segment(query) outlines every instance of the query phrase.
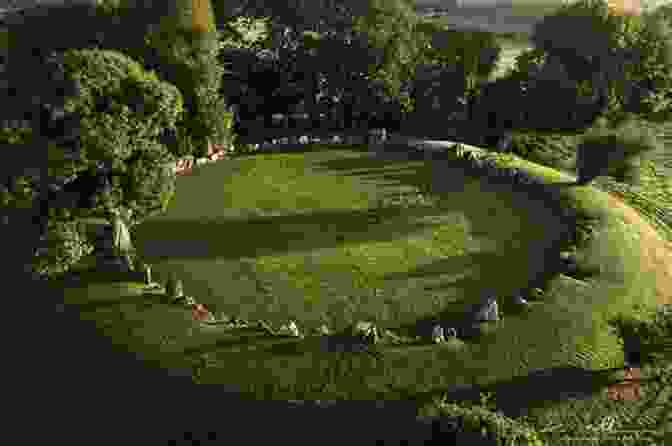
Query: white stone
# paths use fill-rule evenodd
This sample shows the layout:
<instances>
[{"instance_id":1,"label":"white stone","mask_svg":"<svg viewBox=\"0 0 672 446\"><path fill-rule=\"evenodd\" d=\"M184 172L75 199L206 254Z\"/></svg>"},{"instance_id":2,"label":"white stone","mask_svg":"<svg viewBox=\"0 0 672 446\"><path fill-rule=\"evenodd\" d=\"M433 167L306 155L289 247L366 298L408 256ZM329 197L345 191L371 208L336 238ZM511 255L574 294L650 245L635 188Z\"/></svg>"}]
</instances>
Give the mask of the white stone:
<instances>
[{"instance_id":1,"label":"white stone","mask_svg":"<svg viewBox=\"0 0 672 446\"><path fill-rule=\"evenodd\" d=\"M528 301L521 296L517 295L519 296L514 296L514 303L518 305L528 305L529 303Z\"/></svg>"},{"instance_id":2,"label":"white stone","mask_svg":"<svg viewBox=\"0 0 672 446\"><path fill-rule=\"evenodd\" d=\"M281 326L279 330L280 334L293 336L294 337L299 337L300 333L294 321L290 321L290 324Z\"/></svg>"},{"instance_id":3,"label":"white stone","mask_svg":"<svg viewBox=\"0 0 672 446\"><path fill-rule=\"evenodd\" d=\"M495 298L488 298L477 310L475 317L477 321L498 321L499 319L498 305Z\"/></svg>"},{"instance_id":4,"label":"white stone","mask_svg":"<svg viewBox=\"0 0 672 446\"><path fill-rule=\"evenodd\" d=\"M323 335L329 335L332 333L326 325L321 325L318 329L319 333Z\"/></svg>"},{"instance_id":5,"label":"white stone","mask_svg":"<svg viewBox=\"0 0 672 446\"><path fill-rule=\"evenodd\" d=\"M433 342L438 344L441 343L445 342L444 332L443 327L439 326L441 325L437 325L433 327L432 338Z\"/></svg>"},{"instance_id":6,"label":"white stone","mask_svg":"<svg viewBox=\"0 0 672 446\"><path fill-rule=\"evenodd\" d=\"M354 334L359 337L364 338L367 342L376 343L378 340L378 331L376 326L372 322L358 321L354 328Z\"/></svg>"}]
</instances>

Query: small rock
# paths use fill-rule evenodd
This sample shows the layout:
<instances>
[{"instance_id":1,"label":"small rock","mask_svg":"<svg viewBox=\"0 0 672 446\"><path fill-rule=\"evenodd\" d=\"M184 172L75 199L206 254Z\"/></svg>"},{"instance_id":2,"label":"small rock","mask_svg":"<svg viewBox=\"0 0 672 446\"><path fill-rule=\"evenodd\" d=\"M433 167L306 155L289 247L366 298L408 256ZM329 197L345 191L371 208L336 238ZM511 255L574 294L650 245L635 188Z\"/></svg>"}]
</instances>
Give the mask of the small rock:
<instances>
[{"instance_id":1,"label":"small rock","mask_svg":"<svg viewBox=\"0 0 672 446\"><path fill-rule=\"evenodd\" d=\"M515 305L529 306L529 302L521 296L519 295L513 297L513 301Z\"/></svg>"},{"instance_id":2,"label":"small rock","mask_svg":"<svg viewBox=\"0 0 672 446\"><path fill-rule=\"evenodd\" d=\"M354 335L361 338L370 344L374 344L378 342L379 338L377 327L372 322L358 321L354 328Z\"/></svg>"},{"instance_id":3,"label":"small rock","mask_svg":"<svg viewBox=\"0 0 672 446\"><path fill-rule=\"evenodd\" d=\"M300 333L294 321L289 321L291 322L287 325L280 326L279 333L283 335L287 335L295 337L300 337Z\"/></svg>"},{"instance_id":4,"label":"small rock","mask_svg":"<svg viewBox=\"0 0 672 446\"><path fill-rule=\"evenodd\" d=\"M475 315L475 320L478 321L488 322L491 321L497 321L500 319L499 315L498 306L497 302L495 298L488 298L485 302L477 307Z\"/></svg>"},{"instance_id":5,"label":"small rock","mask_svg":"<svg viewBox=\"0 0 672 446\"><path fill-rule=\"evenodd\" d=\"M439 326L441 325L437 325L433 327L432 335L432 339L433 343L439 344L445 342L444 332L443 327Z\"/></svg>"},{"instance_id":6,"label":"small rock","mask_svg":"<svg viewBox=\"0 0 672 446\"><path fill-rule=\"evenodd\" d=\"M331 331L327 326L323 324L318 328L318 332L322 335L331 335L332 333Z\"/></svg>"}]
</instances>

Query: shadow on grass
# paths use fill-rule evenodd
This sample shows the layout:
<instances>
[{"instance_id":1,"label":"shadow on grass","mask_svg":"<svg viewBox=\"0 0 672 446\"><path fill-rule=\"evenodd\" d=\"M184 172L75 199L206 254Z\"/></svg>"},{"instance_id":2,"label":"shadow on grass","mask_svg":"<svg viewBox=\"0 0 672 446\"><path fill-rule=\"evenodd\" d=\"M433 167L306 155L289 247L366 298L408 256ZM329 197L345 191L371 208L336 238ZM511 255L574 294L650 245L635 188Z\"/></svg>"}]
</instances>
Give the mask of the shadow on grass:
<instances>
[{"instance_id":1,"label":"shadow on grass","mask_svg":"<svg viewBox=\"0 0 672 446\"><path fill-rule=\"evenodd\" d=\"M379 220L395 218L405 214L406 208L394 206L375 210L375 220L369 211L330 211L314 212L309 215L298 215L217 220L209 221L170 220L166 219L145 222L136 228L134 236L136 247L149 262L159 259L217 258L233 260L333 247L346 243L358 244L377 241L389 241L424 230L434 225L401 220L392 227L378 227L372 231L372 224ZM424 215L433 215L432 210L425 210ZM344 237L342 243L338 236Z\"/></svg>"},{"instance_id":2,"label":"shadow on grass","mask_svg":"<svg viewBox=\"0 0 672 446\"><path fill-rule=\"evenodd\" d=\"M505 381L500 381L484 385L476 385L465 388L438 390L415 394L414 399L420 404L425 404L431 402L433 398L445 396L447 401L460 401L478 403L480 393L492 392L497 409L502 411L505 415L513 418L527 415L530 410L548 408L560 402L572 399L586 399L593 398L599 394L611 384L618 381L614 374L622 369L617 368L600 370L592 370L570 366L562 366L535 371L524 376L518 376Z\"/></svg>"}]
</instances>

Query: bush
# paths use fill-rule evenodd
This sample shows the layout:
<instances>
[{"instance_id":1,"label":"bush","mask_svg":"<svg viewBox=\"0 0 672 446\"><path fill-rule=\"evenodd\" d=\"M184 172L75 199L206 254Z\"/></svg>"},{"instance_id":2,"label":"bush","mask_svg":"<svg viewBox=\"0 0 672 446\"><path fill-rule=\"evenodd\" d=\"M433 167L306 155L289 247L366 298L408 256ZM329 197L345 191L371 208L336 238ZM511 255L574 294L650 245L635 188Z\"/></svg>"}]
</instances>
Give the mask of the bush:
<instances>
[{"instance_id":1,"label":"bush","mask_svg":"<svg viewBox=\"0 0 672 446\"><path fill-rule=\"evenodd\" d=\"M527 119L523 124L524 128L543 130L582 130L590 126L600 116L606 112L607 104L598 97L592 98L581 95L582 90L579 84L567 79L563 82L553 79L537 79L530 82L523 105Z\"/></svg>"},{"instance_id":2,"label":"bush","mask_svg":"<svg viewBox=\"0 0 672 446\"><path fill-rule=\"evenodd\" d=\"M74 220L63 221L51 220L48 227L46 237L41 243L33 259L32 268L33 271L50 278L68 271L72 265L76 264L80 260L93 252L94 246L87 240L83 226Z\"/></svg>"},{"instance_id":3,"label":"bush","mask_svg":"<svg viewBox=\"0 0 672 446\"><path fill-rule=\"evenodd\" d=\"M620 339L626 353L631 352L636 352L640 353L641 364L657 362L663 360L669 362L672 358L672 307L667 305L656 308L646 308L636 304L633 312L627 315L619 314L608 321L609 327Z\"/></svg>"},{"instance_id":4,"label":"bush","mask_svg":"<svg viewBox=\"0 0 672 446\"><path fill-rule=\"evenodd\" d=\"M569 168L569 160L572 159L576 150L577 140L576 136L551 133L543 133L532 131L518 131L514 130L507 134L510 139L509 148L503 152L513 154L524 159L547 166L561 168Z\"/></svg>"},{"instance_id":5,"label":"bush","mask_svg":"<svg viewBox=\"0 0 672 446\"><path fill-rule=\"evenodd\" d=\"M176 191L176 176L173 170L172 165L174 158L151 141L145 141L145 146L139 147L125 163L126 171L119 184L122 194L122 201L125 207L132 209L134 216L139 216L143 219L165 212Z\"/></svg>"},{"instance_id":6,"label":"bush","mask_svg":"<svg viewBox=\"0 0 672 446\"><path fill-rule=\"evenodd\" d=\"M615 173L620 180L629 180L637 184L638 161L647 154L661 148L661 143L651 131L637 125L635 121L625 121L618 127L613 129L596 127L583 136L577 148L577 183L586 184L596 177L609 173Z\"/></svg>"},{"instance_id":7,"label":"bush","mask_svg":"<svg viewBox=\"0 0 672 446\"><path fill-rule=\"evenodd\" d=\"M546 444L540 437L533 427L522 421L515 420L496 412L486 400L490 397L482 395L480 405L468 407L443 401L437 401L421 410L418 417L433 420L432 443L488 445L511 445L542 446Z\"/></svg>"}]
</instances>

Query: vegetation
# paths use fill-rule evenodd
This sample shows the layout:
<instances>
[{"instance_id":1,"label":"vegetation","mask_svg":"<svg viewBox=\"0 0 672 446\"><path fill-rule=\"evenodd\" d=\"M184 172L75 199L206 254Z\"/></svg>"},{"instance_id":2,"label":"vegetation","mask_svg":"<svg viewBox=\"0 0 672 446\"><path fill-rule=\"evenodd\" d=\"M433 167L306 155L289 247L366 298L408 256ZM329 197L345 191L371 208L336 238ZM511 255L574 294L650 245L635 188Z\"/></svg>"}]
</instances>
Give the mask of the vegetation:
<instances>
[{"instance_id":1,"label":"vegetation","mask_svg":"<svg viewBox=\"0 0 672 446\"><path fill-rule=\"evenodd\" d=\"M8 207L26 206L26 200L40 208L46 231L54 235L47 235L49 247L35 258L41 271L64 271L91 250L80 247L79 237L70 240L68 236L75 234L75 220L103 213L109 208L121 206L132 209L139 221L165 208L173 193L175 176L165 165L173 159L158 141L159 134L166 128L174 127L182 111L182 97L175 87L159 80L155 73L147 72L136 62L118 52L84 49L55 53L42 67L43 78L40 84L46 91L61 84L74 84L76 92L59 98L61 104L45 98L35 108L44 107L48 110L63 110L70 123L69 127L57 124L62 121L44 116L29 129L6 128L7 140L16 150L20 147L48 157L50 178L74 175L83 178L87 174L94 181L96 167L100 162L111 167L109 174L114 180L101 190L96 182L73 181L74 187L67 187L60 192L45 190L48 178L28 178L14 177L14 183L4 201ZM19 95L26 94L19 83L16 90ZM70 252L70 256L53 252L52 248L58 251ZM58 258L53 268L45 265ZM69 134L74 127L75 135Z\"/></svg>"},{"instance_id":2,"label":"vegetation","mask_svg":"<svg viewBox=\"0 0 672 446\"><path fill-rule=\"evenodd\" d=\"M645 118L651 114L660 112L668 107L665 98L670 92L670 58L672 48L668 27L661 21L643 19L639 16L623 15L614 12L602 0L585 0L564 6L555 14L547 16L535 26L531 39L535 46L551 56L558 57L573 80L580 83L587 83L594 92L608 98L609 110L614 111L624 109L628 111L638 110ZM569 28L573 29L572 33L565 32Z\"/></svg>"},{"instance_id":3,"label":"vegetation","mask_svg":"<svg viewBox=\"0 0 672 446\"><path fill-rule=\"evenodd\" d=\"M617 171L615 176L622 180L627 178L630 183L639 184L639 172L642 155L661 149L661 144L651 132L638 126L633 122L627 122L614 129L599 128L585 135L577 148L577 171L578 181L582 184L586 184L598 175L602 175L610 171Z\"/></svg>"},{"instance_id":4,"label":"vegetation","mask_svg":"<svg viewBox=\"0 0 672 446\"><path fill-rule=\"evenodd\" d=\"M28 26L12 32L9 83L15 94L1 112L14 120L32 112L31 128L2 125L0 141L16 150L47 154L50 177L75 175L78 186L48 193L47 180L9 169L0 186L3 213L42 205L46 209L43 238L34 258L34 270L51 277L60 275L93 251L81 221L111 207L127 207L146 222L134 231L147 260L158 263L159 276L171 272L170 260L193 275L197 295L229 310L278 321L298 315L316 325L328 316L340 329L360 318L378 318L396 326L406 341L389 348L381 369L367 357L339 361L310 349L312 344L219 332L226 341L213 361L193 337L185 337L174 320L161 326L145 312L141 330L122 317L105 328L153 358L175 347L181 362L199 362L198 381L222 382L242 377L254 383L248 393L281 398L331 396L403 397L446 387L446 374L425 365L450 360L452 375L466 378L485 365L493 376L514 376L525 366L550 363L537 350L545 331L556 339L568 339L558 356L591 350L586 369L613 363L613 341L588 328L607 310L587 305L576 311L549 300L545 304L559 311L531 320L504 313L511 320L529 325L526 338L511 328L496 340L485 331L465 349L428 354L415 335L432 326L436 300L430 282L468 250L481 270L451 286L454 300L478 294L485 279L498 276L498 286L512 292L525 279L516 258L529 260L537 239L567 233L543 219L533 200L518 214L502 193L490 200L472 200L483 186L461 169L406 161L399 163L366 160L357 149L241 158L231 165L205 171L177 191L175 175L165 166L177 155L202 154L208 142L233 139L227 104L240 105L243 120L290 109L303 101L316 121L323 111L341 113L344 127L352 126L358 113L370 121L401 121L415 109L428 109L427 98L439 94L446 113L463 97L472 97L471 112L487 117L494 111L497 131L512 130L511 157L496 158L505 163L527 158L553 167L576 151L580 185L608 172L614 179L595 185L613 191L625 189L624 200L649 216L672 205L669 195L655 202L620 183L643 172L629 160L661 150L661 141L639 127L639 118L667 112L668 76L663 22L626 21L604 13L604 6L575 6L540 25L535 38L537 48L517 60L517 67L506 80L489 84L481 81L490 75L501 50L495 38L484 33L438 32L414 19L409 1L339 1L336 14L330 2L243 2L247 12L272 7L270 38L256 43L233 37L238 51L220 47L211 9L189 10L193 2L175 2L165 22L131 22L130 13L112 5L95 23L104 26L110 17L125 18L130 34L146 41L123 41L118 33L95 41L93 27L72 41L55 39L44 52L33 54ZM647 299L627 272L617 272L629 288L583 288L572 281L563 292L588 303L596 295L608 301L609 311L622 314L609 322L626 351L634 348L658 368L654 379L669 387L670 313L633 315L618 298ZM423 408L442 419L458 419L444 438L474 443L543 445L550 439L538 418L536 425L498 413L499 405L460 407L442 399ZM553 60L565 67L567 87L553 101L569 98L561 113L575 106L578 98L608 96L610 101L588 101L581 119L572 116L564 134L540 131L545 124L528 120L546 110L537 99L552 90L543 76ZM496 252L508 261L497 262L461 218L464 212L475 225L496 213L500 232ZM451 181L460 191L426 206L426 197L435 193L431 177ZM114 294L120 291L86 286L69 292L69 298ZM232 72L247 82L228 83L217 57L233 63ZM647 68L623 73L615 68L631 56ZM186 345L167 347L160 338L171 330ZM372 187L357 179L359 169L380 176ZM438 216L451 221L429 227L410 221ZM570 18L584 34L558 35ZM183 283L171 275L167 292L180 295ZM439 67L437 78L420 78L423 67ZM579 435L591 433L578 422L565 425ZM480 151L465 151L463 159L487 159ZM304 257L318 245L330 255ZM574 228L575 249L584 246L579 228ZM440 315L449 319L463 313L460 307ZM412 189L384 185L391 177ZM325 305L330 292L337 292L336 306ZM557 123L564 116L545 114L545 122ZM220 283L227 296L225 300L212 293ZM341 376L335 374L344 362L352 367ZM661 432L668 403L655 427ZM256 309L244 311L252 293ZM378 306L379 292L385 297L385 312ZM526 104L515 111L497 105ZM608 119L594 121L609 106ZM591 219L576 216L576 227ZM525 345L531 331L541 335ZM240 351L226 351L231 340ZM126 48L124 52L88 48ZM19 82L25 72L33 84ZM399 195L401 203L390 202L390 195ZM433 90L432 80L447 84ZM418 379L420 369L433 377ZM277 51L265 58L262 48ZM175 196L180 207L168 207ZM463 274L463 265L449 273ZM243 354L246 342L255 346ZM271 377L260 371L277 370ZM591 19L578 19L586 11ZM64 111L68 119L54 117ZM357 297L370 292L371 299Z\"/></svg>"}]
</instances>

